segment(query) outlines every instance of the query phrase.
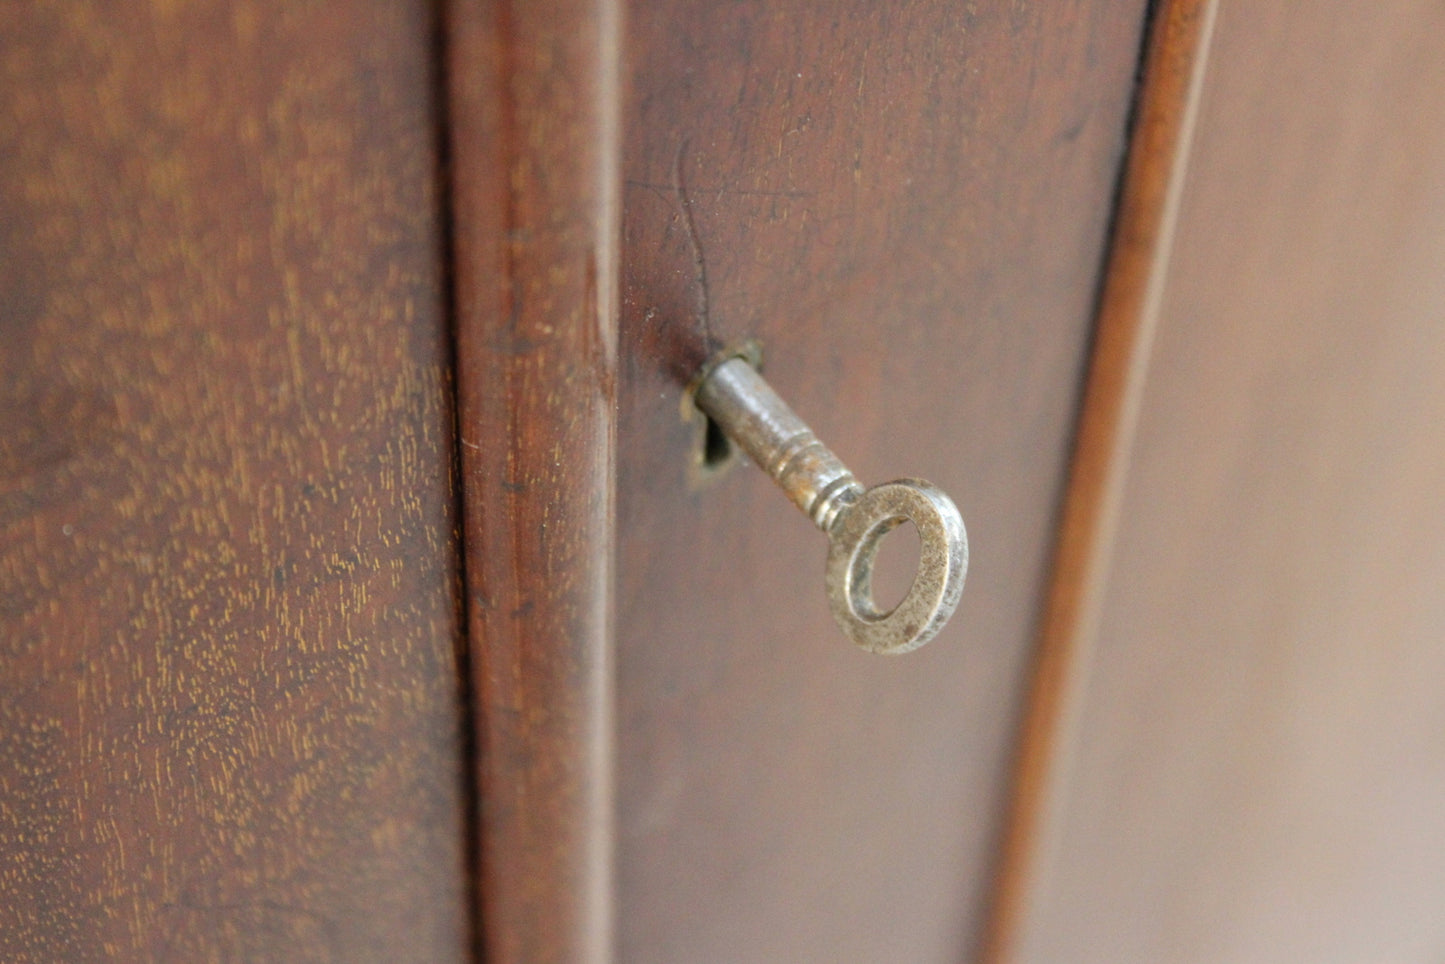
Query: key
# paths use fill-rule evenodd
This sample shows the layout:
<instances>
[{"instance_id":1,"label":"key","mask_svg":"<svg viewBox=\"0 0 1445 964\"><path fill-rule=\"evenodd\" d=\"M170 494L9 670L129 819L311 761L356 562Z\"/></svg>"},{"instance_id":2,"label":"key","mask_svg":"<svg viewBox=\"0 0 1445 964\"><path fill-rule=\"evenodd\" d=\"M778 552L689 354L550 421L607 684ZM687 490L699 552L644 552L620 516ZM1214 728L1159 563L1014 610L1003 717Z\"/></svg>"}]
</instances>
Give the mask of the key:
<instances>
[{"instance_id":1,"label":"key","mask_svg":"<svg viewBox=\"0 0 1445 964\"><path fill-rule=\"evenodd\" d=\"M845 633L865 651L882 654L904 654L929 642L950 618L961 596L968 563L967 536L963 520L949 496L927 481L904 478L865 489L846 466L776 394L750 361L757 356L755 347L723 352L702 368L690 387L694 404L717 424L723 433L778 484L790 500L830 538L825 574L825 587L833 616ZM873 566L881 539L905 520L914 524L921 542L919 566L906 596L886 612L875 605L871 587Z\"/></svg>"}]
</instances>

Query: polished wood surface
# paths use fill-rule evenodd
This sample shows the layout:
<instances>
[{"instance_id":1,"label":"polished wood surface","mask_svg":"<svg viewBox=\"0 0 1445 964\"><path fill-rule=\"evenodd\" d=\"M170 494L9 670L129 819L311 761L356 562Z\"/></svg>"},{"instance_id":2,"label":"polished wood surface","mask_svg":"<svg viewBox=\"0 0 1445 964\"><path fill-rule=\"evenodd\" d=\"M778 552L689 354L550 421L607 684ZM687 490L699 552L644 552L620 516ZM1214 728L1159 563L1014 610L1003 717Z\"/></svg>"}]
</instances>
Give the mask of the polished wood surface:
<instances>
[{"instance_id":1,"label":"polished wood surface","mask_svg":"<svg viewBox=\"0 0 1445 964\"><path fill-rule=\"evenodd\" d=\"M1294 8L1196 0L1156 4L1141 99L1133 100L1145 1L995 5L581 0L212 4L128 1L0 8L0 957L9 960L962 960L1034 961L1433 960L1445 946L1445 701L1445 512L1445 10L1416 0ZM679 417L680 388L708 353L751 336L763 341L769 380L865 481L927 476L954 495L970 524L974 567L955 623L923 652L890 660L856 652L829 619L822 584L825 539L752 467L700 467L698 428ZM1113 207L1130 109L1137 120L1118 210Z\"/></svg>"},{"instance_id":2,"label":"polished wood surface","mask_svg":"<svg viewBox=\"0 0 1445 964\"><path fill-rule=\"evenodd\" d=\"M1032 685L1016 751L1013 796L992 896L984 959L1001 962L1016 959L1031 893L1049 849L1049 805L1063 778L1080 687L1093 652L1107 571L1114 545L1150 355L1175 234L1216 9L1215 0L1168 0L1155 10L1130 140L1129 157L1110 244L1111 249L1047 601L1035 654Z\"/></svg>"},{"instance_id":3,"label":"polished wood surface","mask_svg":"<svg viewBox=\"0 0 1445 964\"><path fill-rule=\"evenodd\" d=\"M1006 794L1006 775L1067 461L1139 49L1143 3L1078 2L1027 8L947 4L672 3L638 4L628 12L621 379L618 445L618 949L624 961L960 960L976 945ZM707 484L691 464L695 431L679 417L679 388L712 346L755 336L764 342L769 382L866 483L915 474L938 483L956 499L969 525L974 558L960 610L941 637L910 656L884 659L857 651L831 622L822 586L826 541L755 468L743 466Z\"/></svg>"},{"instance_id":4,"label":"polished wood surface","mask_svg":"<svg viewBox=\"0 0 1445 964\"><path fill-rule=\"evenodd\" d=\"M478 758L481 953L488 962L606 960L611 951L612 606L614 443L617 378L616 318L619 67L618 12L608 0L499 3L456 0L448 5L448 86L450 97L460 428L465 506L467 584Z\"/></svg>"},{"instance_id":5,"label":"polished wood surface","mask_svg":"<svg viewBox=\"0 0 1445 964\"><path fill-rule=\"evenodd\" d=\"M1412 1L1266 6L1221 0L1171 258L1162 267L1159 319L1103 602L1065 779L1051 807L1057 844L1033 890L1021 961L1438 961L1445 943L1445 735L1445 510L1445 49L1445 7Z\"/></svg>"},{"instance_id":6,"label":"polished wood surface","mask_svg":"<svg viewBox=\"0 0 1445 964\"><path fill-rule=\"evenodd\" d=\"M337 4L34 3L0 7L0 651L0 958L7 960L452 960L465 954L468 939L454 510L430 54L433 25L424 5L355 1Z\"/></svg>"}]
</instances>

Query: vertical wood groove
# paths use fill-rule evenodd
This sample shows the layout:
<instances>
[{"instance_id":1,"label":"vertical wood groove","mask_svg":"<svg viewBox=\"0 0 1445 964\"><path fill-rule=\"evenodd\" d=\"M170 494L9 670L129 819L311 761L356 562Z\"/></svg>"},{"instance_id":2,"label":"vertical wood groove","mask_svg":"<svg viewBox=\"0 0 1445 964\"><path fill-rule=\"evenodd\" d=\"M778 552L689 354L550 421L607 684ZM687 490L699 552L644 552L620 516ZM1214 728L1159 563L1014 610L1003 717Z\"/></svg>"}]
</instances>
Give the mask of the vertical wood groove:
<instances>
[{"instance_id":1,"label":"vertical wood groove","mask_svg":"<svg viewBox=\"0 0 1445 964\"><path fill-rule=\"evenodd\" d=\"M458 367L469 615L478 748L480 944L487 960L605 960L611 949L612 555L617 342L616 295L619 14L610 0L519 3L455 0L448 5L448 77L450 98Z\"/></svg>"},{"instance_id":2,"label":"vertical wood groove","mask_svg":"<svg viewBox=\"0 0 1445 964\"><path fill-rule=\"evenodd\" d=\"M461 483L463 456L458 388L458 333L456 277L456 214L453 203L451 141L451 94L447 67L448 19L446 0L431 0L427 7L430 18L428 78L432 99L432 122L438 230L437 252L441 285L444 362L448 394L447 427L450 444L448 469L456 543L453 583L458 631L455 647L456 692L460 718L458 748L461 759L462 841L465 876L466 931L468 959L477 961L483 957L480 923L480 831L478 818L480 803L475 693L468 604L466 552L461 530L466 516L465 493Z\"/></svg>"},{"instance_id":3,"label":"vertical wood groove","mask_svg":"<svg viewBox=\"0 0 1445 964\"><path fill-rule=\"evenodd\" d=\"M1011 809L1003 841L983 959L998 964L1019 959L1032 898L1038 891L1050 849L1057 795L1066 780L1076 712L1086 683L1089 655L1094 645L1104 578L1111 555L1157 317L1168 266L1217 5L1216 0L1166 0L1156 17L1148 44L1138 110L1100 306L1097 331L1050 588L1041 625L1032 683L1016 756Z\"/></svg>"}]
</instances>

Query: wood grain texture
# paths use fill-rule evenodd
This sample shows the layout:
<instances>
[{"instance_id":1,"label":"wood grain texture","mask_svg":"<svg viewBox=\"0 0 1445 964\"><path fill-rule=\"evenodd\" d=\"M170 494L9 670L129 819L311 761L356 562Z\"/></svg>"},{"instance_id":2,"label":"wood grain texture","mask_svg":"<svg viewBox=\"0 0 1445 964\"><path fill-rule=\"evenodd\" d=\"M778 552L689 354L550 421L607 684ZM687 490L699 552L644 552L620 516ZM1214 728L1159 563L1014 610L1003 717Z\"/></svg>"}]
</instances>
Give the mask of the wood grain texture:
<instances>
[{"instance_id":1,"label":"wood grain texture","mask_svg":"<svg viewBox=\"0 0 1445 964\"><path fill-rule=\"evenodd\" d=\"M466 563L479 749L481 924L485 958L492 961L603 961L611 951L612 579L616 359L618 12L607 0L508 3L457 0L449 5L448 73L452 126L460 410L465 505Z\"/></svg>"},{"instance_id":2,"label":"wood grain texture","mask_svg":"<svg viewBox=\"0 0 1445 964\"><path fill-rule=\"evenodd\" d=\"M708 3L639 3L629 12L618 524L618 946L625 961L958 961L976 945L1006 796L1007 767L1060 499L1138 58L1143 3ZM826 541L755 468L741 467L705 489L690 485L691 428L678 419L678 389L711 345L760 336L770 383L866 483L915 474L937 482L956 499L968 522L974 558L959 612L940 638L913 655L886 659L858 652L831 622L822 585Z\"/></svg>"},{"instance_id":3,"label":"wood grain texture","mask_svg":"<svg viewBox=\"0 0 1445 964\"><path fill-rule=\"evenodd\" d=\"M1323 7L1248 4L1222 0L1213 41L1128 479L1067 781L1056 802L1058 846L1039 881L1021 960L1132 962L1439 960L1445 952L1445 707L1439 684L1445 673L1445 271L1445 9L1435 2L1345 2Z\"/></svg>"},{"instance_id":4,"label":"wood grain texture","mask_svg":"<svg viewBox=\"0 0 1445 964\"><path fill-rule=\"evenodd\" d=\"M0 569L0 956L7 960L448 960L464 954L468 938L457 661L456 546L429 53L431 24L423 4L352 3L32 3L0 7Z\"/></svg>"},{"instance_id":5,"label":"wood grain texture","mask_svg":"<svg viewBox=\"0 0 1445 964\"><path fill-rule=\"evenodd\" d=\"M1093 648L1150 355L1176 229L1191 137L1195 125L1215 13L1214 0L1168 0L1155 10L1130 140L1129 157L1115 222L1106 277L1047 601L1039 634L1028 704L1016 750L1013 800L995 882L984 959L1000 962L1016 959L1038 871L1050 848L1047 829L1055 823L1048 809L1066 775L1067 753L1075 738L1072 727Z\"/></svg>"}]
</instances>

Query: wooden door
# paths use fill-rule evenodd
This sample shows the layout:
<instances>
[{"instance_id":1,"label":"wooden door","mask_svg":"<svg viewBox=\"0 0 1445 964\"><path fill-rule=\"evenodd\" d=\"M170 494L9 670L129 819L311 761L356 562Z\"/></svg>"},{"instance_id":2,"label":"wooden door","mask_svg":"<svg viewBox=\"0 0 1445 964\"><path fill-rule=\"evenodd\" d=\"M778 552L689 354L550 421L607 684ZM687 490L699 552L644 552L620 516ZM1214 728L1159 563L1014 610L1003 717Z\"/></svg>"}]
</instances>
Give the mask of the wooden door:
<instances>
[{"instance_id":1,"label":"wooden door","mask_svg":"<svg viewBox=\"0 0 1445 964\"><path fill-rule=\"evenodd\" d=\"M969 955L980 936L1034 627L1047 574L1134 86L1144 4L956 5L569 2L497 5L451 5L450 89L455 171L462 450L467 503L468 579L480 740L483 940L497 959L605 957L613 947L622 960L955 960ZM866 481L924 475L954 494L970 524L975 559L961 609L946 634L911 658L870 658L842 638L824 605L822 537L750 466L709 478L699 467L698 433L678 415L681 389L712 349L749 338L763 342L769 379Z\"/></svg>"},{"instance_id":2,"label":"wooden door","mask_svg":"<svg viewBox=\"0 0 1445 964\"><path fill-rule=\"evenodd\" d=\"M450 469L453 435L429 16L419 3L101 3L7 4L0 11L0 957L10 961L453 960L469 947L466 771L460 695L456 517Z\"/></svg>"},{"instance_id":3,"label":"wooden door","mask_svg":"<svg viewBox=\"0 0 1445 964\"><path fill-rule=\"evenodd\" d=\"M1445 10L1419 3L1351 3L1287 8L1224 1L1166 4L1143 113L1157 153L1130 170L1141 187L1121 215L1151 241L1147 258L1118 250L1121 282L1106 300L1095 371L1077 465L1110 466L1091 478L1077 475L1062 554L1042 655L1066 679L1037 693L1030 733L1059 732L1036 743L1036 766L1022 785L1007 871L1012 897L1000 924L999 958L1026 961L1431 961L1445 953L1445 707L1439 688L1445 669L1445 117Z\"/></svg>"},{"instance_id":4,"label":"wooden door","mask_svg":"<svg viewBox=\"0 0 1445 964\"><path fill-rule=\"evenodd\" d=\"M639 4L628 11L629 83L623 118L623 267L617 540L617 948L626 961L960 960L971 953L983 919L1024 677L1061 492L1129 109L1143 5L1089 4L1021 12L998 5L969 10L954 4ZM871 657L844 639L828 613L822 583L826 541L751 465L705 481L695 470L696 431L678 417L678 382L714 349L756 337L770 381L867 483L914 475L936 481L962 506L974 549L963 603L944 635L908 657Z\"/></svg>"}]
</instances>

